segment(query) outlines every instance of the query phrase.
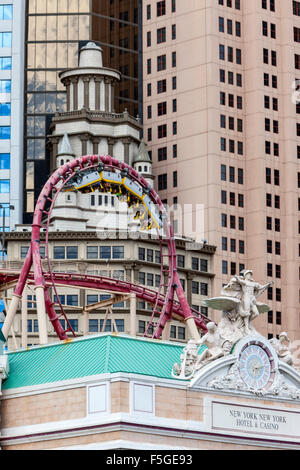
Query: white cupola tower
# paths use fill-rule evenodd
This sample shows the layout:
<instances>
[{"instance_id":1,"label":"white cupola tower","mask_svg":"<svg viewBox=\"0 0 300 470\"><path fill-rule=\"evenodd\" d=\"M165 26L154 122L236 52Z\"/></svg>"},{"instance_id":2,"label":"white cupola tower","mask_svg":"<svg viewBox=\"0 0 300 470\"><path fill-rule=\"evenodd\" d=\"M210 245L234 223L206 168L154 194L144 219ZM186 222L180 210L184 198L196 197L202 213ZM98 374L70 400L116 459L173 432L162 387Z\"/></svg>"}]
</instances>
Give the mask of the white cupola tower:
<instances>
[{"instance_id":1,"label":"white cupola tower","mask_svg":"<svg viewBox=\"0 0 300 470\"><path fill-rule=\"evenodd\" d=\"M61 142L57 156L57 167L59 167L63 165L75 157L75 154L73 153L68 134L66 133L65 133Z\"/></svg>"},{"instance_id":2,"label":"white cupola tower","mask_svg":"<svg viewBox=\"0 0 300 470\"><path fill-rule=\"evenodd\" d=\"M80 50L79 57L79 68L65 71L60 74L60 79L66 88L67 94L67 111L72 112L84 109L92 111L114 112L115 92L115 83L120 80L121 74L116 70L103 67L102 49L94 43L90 42Z\"/></svg>"},{"instance_id":3,"label":"white cupola tower","mask_svg":"<svg viewBox=\"0 0 300 470\"><path fill-rule=\"evenodd\" d=\"M78 68L66 70L60 73L60 78L66 89L66 108L65 112L56 113L51 125L51 133L49 137L51 153L51 165L53 170L72 159L86 155L110 155L132 166L136 157L140 154L139 160L143 160L142 172L150 183L152 179L150 159L144 145L139 150L140 142L140 134L142 127L138 119L132 116L126 111L122 113L115 113L115 84L121 79L121 74L116 70L103 66L102 47L89 41L79 52ZM116 219L119 218L122 227L127 227L127 205L122 206L114 194L97 192L89 194L73 193L62 193L58 196L51 220L53 230L90 231L107 229L116 230Z\"/></svg>"},{"instance_id":4,"label":"white cupola tower","mask_svg":"<svg viewBox=\"0 0 300 470\"><path fill-rule=\"evenodd\" d=\"M138 173L140 173L147 181L152 187L153 185L154 177L152 173L152 162L149 155L146 144L145 143L143 139L140 145L138 152L136 156L133 160L133 166Z\"/></svg>"}]
</instances>

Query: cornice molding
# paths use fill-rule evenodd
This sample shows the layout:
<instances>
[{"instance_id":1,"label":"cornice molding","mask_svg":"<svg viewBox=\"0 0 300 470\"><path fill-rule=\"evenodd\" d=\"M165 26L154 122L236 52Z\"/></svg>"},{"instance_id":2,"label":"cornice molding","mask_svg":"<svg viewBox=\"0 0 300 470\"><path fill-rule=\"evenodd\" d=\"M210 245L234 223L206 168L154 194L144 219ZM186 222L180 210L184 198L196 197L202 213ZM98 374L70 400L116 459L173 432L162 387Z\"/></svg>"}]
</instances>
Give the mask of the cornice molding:
<instances>
[{"instance_id":1,"label":"cornice molding","mask_svg":"<svg viewBox=\"0 0 300 470\"><path fill-rule=\"evenodd\" d=\"M74 111L70 111L62 113L56 113L56 114L52 121L51 129L55 127L55 125L59 123L66 122L86 121L90 123L107 123L115 126L117 125L128 124L137 129L141 131L142 126L138 120L127 113L113 113L98 111L91 111L83 108L83 109ZM121 137L125 138L128 136L123 136Z\"/></svg>"}]
</instances>

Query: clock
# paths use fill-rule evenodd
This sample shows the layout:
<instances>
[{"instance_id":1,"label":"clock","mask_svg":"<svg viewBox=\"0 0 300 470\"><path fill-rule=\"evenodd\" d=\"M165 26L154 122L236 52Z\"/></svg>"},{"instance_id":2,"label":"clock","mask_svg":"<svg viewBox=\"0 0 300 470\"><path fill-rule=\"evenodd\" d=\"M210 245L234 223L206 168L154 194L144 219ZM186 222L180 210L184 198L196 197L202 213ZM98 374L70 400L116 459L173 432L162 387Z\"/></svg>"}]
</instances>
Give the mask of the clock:
<instances>
[{"instance_id":1,"label":"clock","mask_svg":"<svg viewBox=\"0 0 300 470\"><path fill-rule=\"evenodd\" d=\"M270 348L264 342L258 341L249 341L244 345L239 354L239 371L241 378L249 388L257 390L268 390L271 386L275 377L276 369L273 355Z\"/></svg>"}]
</instances>

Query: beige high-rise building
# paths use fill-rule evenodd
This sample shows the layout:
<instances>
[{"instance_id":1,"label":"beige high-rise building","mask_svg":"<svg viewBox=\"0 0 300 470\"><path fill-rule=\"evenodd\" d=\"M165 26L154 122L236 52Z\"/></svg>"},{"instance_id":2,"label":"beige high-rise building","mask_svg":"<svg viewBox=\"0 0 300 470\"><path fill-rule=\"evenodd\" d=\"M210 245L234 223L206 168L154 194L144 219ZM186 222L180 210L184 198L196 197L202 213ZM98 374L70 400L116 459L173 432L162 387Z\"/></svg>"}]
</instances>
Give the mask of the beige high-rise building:
<instances>
[{"instance_id":1,"label":"beige high-rise building","mask_svg":"<svg viewBox=\"0 0 300 470\"><path fill-rule=\"evenodd\" d=\"M169 205L176 203L181 207L193 203L194 216L197 204L205 204L204 233L209 244L216 245L214 294L219 294L221 285L245 267L252 270L255 280L267 282L274 279L274 284L260 299L271 305L272 311L256 320L256 326L262 334L271 337L286 329L292 339L300 339L299 289L300 221L300 164L300 108L295 101L295 79L300 78L300 2L289 0L213 0L165 1L147 0L143 14L144 78L144 114L145 138L151 151L157 191Z\"/></svg>"}]
</instances>

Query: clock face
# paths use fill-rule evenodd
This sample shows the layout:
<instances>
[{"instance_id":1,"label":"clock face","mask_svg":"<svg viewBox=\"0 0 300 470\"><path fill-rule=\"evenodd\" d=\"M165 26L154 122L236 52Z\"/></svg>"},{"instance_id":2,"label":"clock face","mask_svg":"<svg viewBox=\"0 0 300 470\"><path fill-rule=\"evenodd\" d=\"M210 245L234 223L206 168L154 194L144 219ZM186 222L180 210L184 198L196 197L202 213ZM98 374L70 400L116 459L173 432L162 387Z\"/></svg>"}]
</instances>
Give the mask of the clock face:
<instances>
[{"instance_id":1,"label":"clock face","mask_svg":"<svg viewBox=\"0 0 300 470\"><path fill-rule=\"evenodd\" d=\"M242 380L250 387L257 390L268 389L271 385L273 381L275 373L274 362L271 352L264 344L257 341L252 341L245 345L240 354L239 361L240 364L239 369Z\"/></svg>"}]
</instances>

